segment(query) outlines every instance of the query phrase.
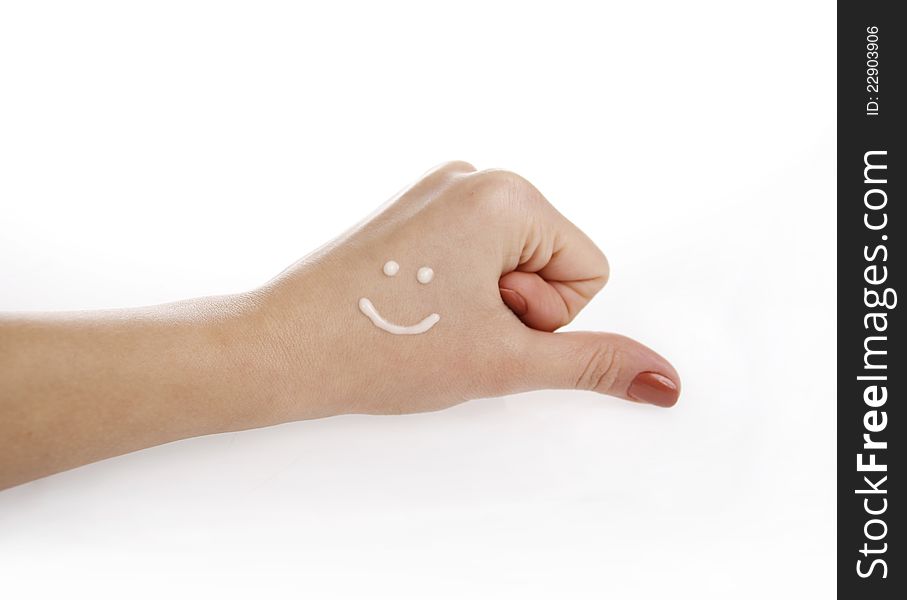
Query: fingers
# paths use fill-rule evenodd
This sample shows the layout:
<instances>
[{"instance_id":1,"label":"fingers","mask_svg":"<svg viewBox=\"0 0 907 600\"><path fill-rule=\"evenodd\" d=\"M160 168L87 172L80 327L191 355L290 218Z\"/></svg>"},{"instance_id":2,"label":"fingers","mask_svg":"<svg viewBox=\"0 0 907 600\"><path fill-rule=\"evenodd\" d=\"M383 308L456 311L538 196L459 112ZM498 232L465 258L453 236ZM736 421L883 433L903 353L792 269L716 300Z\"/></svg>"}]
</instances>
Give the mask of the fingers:
<instances>
[{"instance_id":1,"label":"fingers","mask_svg":"<svg viewBox=\"0 0 907 600\"><path fill-rule=\"evenodd\" d=\"M499 286L503 300L527 326L544 331L552 331L570 322L576 315L606 283L609 276L609 265L603 253L582 231L561 214L528 182L519 178L514 186L515 193L524 197L523 205L527 210L522 214L526 225L518 242L521 246L509 256L520 256L515 264L503 264Z\"/></svg>"},{"instance_id":2,"label":"fingers","mask_svg":"<svg viewBox=\"0 0 907 600\"><path fill-rule=\"evenodd\" d=\"M518 377L527 379L534 389L553 388L585 389L625 399L666 407L673 406L678 400L681 386L679 375L669 362L651 349L636 341L618 334L585 332L567 333L548 333L526 330L520 343L519 370Z\"/></svg>"},{"instance_id":3,"label":"fingers","mask_svg":"<svg viewBox=\"0 0 907 600\"><path fill-rule=\"evenodd\" d=\"M466 179L471 182L470 195L474 197L498 197L507 211L508 221L517 225L516 236L504 236L499 292L502 300L529 328L518 328L515 358L511 353L514 346L507 350L509 365L502 371L513 376L510 389L543 388L571 388L586 389L630 400L666 407L676 404L680 393L680 380L676 371L667 360L640 343L620 335L605 333L550 333L571 321L609 279L609 266L604 254L583 232L561 214L527 181L511 172L492 170L472 174Z\"/></svg>"},{"instance_id":4,"label":"fingers","mask_svg":"<svg viewBox=\"0 0 907 600\"><path fill-rule=\"evenodd\" d=\"M533 329L550 332L569 322L577 310L585 304L585 300L569 287L559 282L549 283L536 273L513 271L503 276L499 281L499 287L502 300L525 324ZM573 310L569 309L567 297L574 304ZM563 286L561 292L554 286Z\"/></svg>"}]
</instances>

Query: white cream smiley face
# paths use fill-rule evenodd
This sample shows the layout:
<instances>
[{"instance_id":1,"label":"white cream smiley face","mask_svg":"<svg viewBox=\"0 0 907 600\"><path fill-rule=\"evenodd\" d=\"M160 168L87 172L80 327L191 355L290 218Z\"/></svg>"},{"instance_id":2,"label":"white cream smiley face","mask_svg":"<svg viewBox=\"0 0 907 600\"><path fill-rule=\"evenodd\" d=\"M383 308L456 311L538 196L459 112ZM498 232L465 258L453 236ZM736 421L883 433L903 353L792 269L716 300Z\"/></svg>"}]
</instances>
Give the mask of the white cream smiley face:
<instances>
[{"instance_id":1,"label":"white cream smiley face","mask_svg":"<svg viewBox=\"0 0 907 600\"><path fill-rule=\"evenodd\" d=\"M406 326L395 324L382 317L368 298L364 297L359 300L358 306L362 313L371 320L374 325L383 330L396 335L410 335L424 333L430 329L441 319L437 313L432 313L414 325ZM430 267L424 266L418 269L416 277L421 284L427 285L433 280L434 272ZM400 269L399 264L391 260L384 264L383 271L386 276L393 277L397 275Z\"/></svg>"}]
</instances>

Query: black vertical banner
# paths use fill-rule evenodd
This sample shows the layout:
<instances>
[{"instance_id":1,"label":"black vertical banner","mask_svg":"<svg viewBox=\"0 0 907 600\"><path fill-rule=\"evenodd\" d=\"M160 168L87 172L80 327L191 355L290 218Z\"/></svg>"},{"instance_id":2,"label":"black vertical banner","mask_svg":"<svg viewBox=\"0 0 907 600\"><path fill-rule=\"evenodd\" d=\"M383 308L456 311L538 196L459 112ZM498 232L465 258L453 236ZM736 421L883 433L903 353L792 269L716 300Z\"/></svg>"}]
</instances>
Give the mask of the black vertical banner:
<instances>
[{"instance_id":1,"label":"black vertical banner","mask_svg":"<svg viewBox=\"0 0 907 600\"><path fill-rule=\"evenodd\" d=\"M907 177L903 112L907 109L904 87L907 65L904 53L907 25L894 14L904 10L904 4L849 0L838 4L837 46L838 332L838 585L841 598L907 598L907 565L904 561L907 536L904 532L907 499L901 492L907 473L907 408L907 363L903 350L907 329L905 322L907 263L904 259Z\"/></svg>"}]
</instances>

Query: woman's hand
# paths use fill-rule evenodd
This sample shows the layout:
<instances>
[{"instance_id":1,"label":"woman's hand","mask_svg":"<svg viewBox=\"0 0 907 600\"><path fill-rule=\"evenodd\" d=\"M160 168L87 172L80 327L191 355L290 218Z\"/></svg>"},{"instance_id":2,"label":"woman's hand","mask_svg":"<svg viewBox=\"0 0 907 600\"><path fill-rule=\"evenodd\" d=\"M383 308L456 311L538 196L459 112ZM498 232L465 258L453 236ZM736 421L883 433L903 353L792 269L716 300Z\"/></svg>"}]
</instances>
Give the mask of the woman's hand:
<instances>
[{"instance_id":1,"label":"woman's hand","mask_svg":"<svg viewBox=\"0 0 907 600\"><path fill-rule=\"evenodd\" d=\"M661 406L672 406L679 396L679 376L667 361L640 343L612 333L550 333L569 323L607 282L609 269L605 257L592 241L556 210L530 183L510 171L477 171L468 163L452 162L436 168L339 239L300 261L259 291L255 331L268 362L259 386L271 390L278 421L351 413L397 414L441 409L470 399L542 388L584 389ZM418 334L409 329L387 332L420 324L428 330Z\"/></svg>"},{"instance_id":2,"label":"woman's hand","mask_svg":"<svg viewBox=\"0 0 907 600\"><path fill-rule=\"evenodd\" d=\"M375 214L336 241L310 255L258 290L232 296L204 298L145 308L68 313L0 315L0 488L111 456L187 437L347 413L396 414L440 409L473 398L541 388L580 388L663 406L676 403L680 378L667 361L639 343L612 333L550 333L571 321L608 279L608 264L597 247L522 178L505 171L476 172L468 163L449 163L429 173Z\"/></svg>"}]
</instances>

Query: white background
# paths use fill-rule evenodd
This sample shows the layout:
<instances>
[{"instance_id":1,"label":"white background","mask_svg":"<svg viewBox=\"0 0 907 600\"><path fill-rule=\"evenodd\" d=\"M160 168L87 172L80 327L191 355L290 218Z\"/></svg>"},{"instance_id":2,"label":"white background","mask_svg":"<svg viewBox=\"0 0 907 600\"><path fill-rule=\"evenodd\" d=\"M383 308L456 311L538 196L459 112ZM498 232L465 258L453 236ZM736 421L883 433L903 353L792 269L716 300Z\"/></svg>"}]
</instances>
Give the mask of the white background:
<instances>
[{"instance_id":1,"label":"white background","mask_svg":"<svg viewBox=\"0 0 907 600\"><path fill-rule=\"evenodd\" d=\"M665 411L580 392L541 392L474 402L439 413L404 417L343 417L179 442L84 467L0 493L0 592L5 597L555 598L697 598L832 597L836 530L834 493L835 19L833 2L701 3L382 2L313 7L263 2L11 3L0 5L0 310L70 309L138 305L249 289L340 232L434 164L451 159L514 170L528 178L607 252L614 272L608 287L569 328L613 330L638 338L674 361L685 388L679 406Z\"/></svg>"}]
</instances>

